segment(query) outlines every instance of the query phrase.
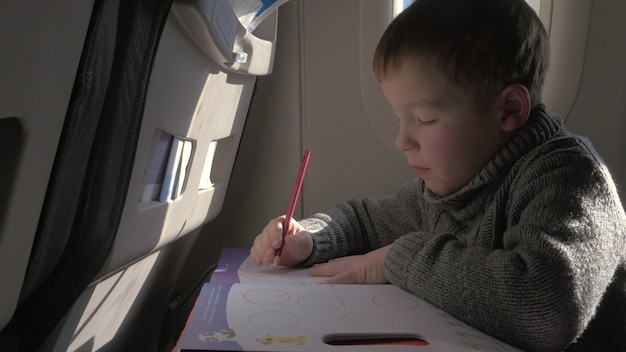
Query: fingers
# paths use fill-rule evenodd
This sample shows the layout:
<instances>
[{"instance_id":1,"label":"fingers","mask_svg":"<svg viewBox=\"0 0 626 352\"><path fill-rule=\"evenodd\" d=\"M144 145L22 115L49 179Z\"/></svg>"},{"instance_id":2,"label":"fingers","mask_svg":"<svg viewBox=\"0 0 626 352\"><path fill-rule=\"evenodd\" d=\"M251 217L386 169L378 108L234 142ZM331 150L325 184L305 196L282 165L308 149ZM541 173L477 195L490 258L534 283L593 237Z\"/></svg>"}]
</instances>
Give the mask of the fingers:
<instances>
[{"instance_id":1,"label":"fingers","mask_svg":"<svg viewBox=\"0 0 626 352\"><path fill-rule=\"evenodd\" d=\"M310 268L309 272L311 276L328 277L328 278L319 283L323 284L354 284L358 283L353 271L347 270L346 266L342 263L334 260L327 263L317 264Z\"/></svg>"},{"instance_id":2,"label":"fingers","mask_svg":"<svg viewBox=\"0 0 626 352\"><path fill-rule=\"evenodd\" d=\"M268 265L272 263L276 251L282 244L282 229L283 231L282 223L285 216L281 216L272 220L268 223L260 234L255 237L251 251L251 258L256 265Z\"/></svg>"},{"instance_id":3,"label":"fingers","mask_svg":"<svg viewBox=\"0 0 626 352\"><path fill-rule=\"evenodd\" d=\"M384 247L363 255L357 255L344 257L335 259L323 264L317 264L310 268L309 273L313 276L329 277L321 283L330 284L382 284L388 282L384 275L384 257L389 248Z\"/></svg>"},{"instance_id":4,"label":"fingers","mask_svg":"<svg viewBox=\"0 0 626 352\"><path fill-rule=\"evenodd\" d=\"M309 271L312 276L316 276L329 277L334 276L346 271L348 267L342 263L345 261L336 260L332 260L326 263L316 264L311 267Z\"/></svg>"},{"instance_id":5,"label":"fingers","mask_svg":"<svg viewBox=\"0 0 626 352\"><path fill-rule=\"evenodd\" d=\"M251 258L256 265L272 265L276 252L283 243L283 223L286 216L280 216L270 221L259 235L254 239L252 248L250 249ZM289 236L284 245L279 264L284 265L292 265L297 264L307 258L310 254L312 250L312 241L308 232L304 231L304 228L297 222L293 220L290 223L288 234L294 234L294 236Z\"/></svg>"}]
</instances>

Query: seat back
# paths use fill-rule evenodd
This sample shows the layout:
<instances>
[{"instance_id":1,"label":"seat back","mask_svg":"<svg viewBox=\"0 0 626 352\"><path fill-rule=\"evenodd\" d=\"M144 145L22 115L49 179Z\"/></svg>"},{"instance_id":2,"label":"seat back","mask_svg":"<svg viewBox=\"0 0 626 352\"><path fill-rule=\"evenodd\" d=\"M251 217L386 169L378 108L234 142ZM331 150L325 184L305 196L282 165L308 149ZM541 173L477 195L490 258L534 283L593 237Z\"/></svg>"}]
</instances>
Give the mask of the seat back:
<instances>
[{"instance_id":1,"label":"seat back","mask_svg":"<svg viewBox=\"0 0 626 352\"><path fill-rule=\"evenodd\" d=\"M43 349L67 350L84 333L97 333L109 327L108 318L92 311L88 323L79 319L98 300L95 306L115 308L130 291L143 291L144 296L162 295L172 288L153 278L163 276L165 283L176 278L167 270L184 261L186 247L173 243L184 236L197 234L201 226L216 216L221 207L244 124L257 73L271 72L275 19L269 21L268 41L252 36L237 20L227 0L183 2L172 7L172 0L143 0L128 2L116 0L96 0L90 9L79 62L73 73L73 85L64 118L58 120L58 137L46 147L57 151L44 159L51 165L46 176L41 178L41 205L32 212L38 216L36 229L22 245L19 261L23 266L23 274L12 282L13 305L6 309L6 324L0 333L0 341L21 351ZM18 114L1 119L9 145L17 140L17 146L3 147L2 152L12 156L6 160L17 166L17 171L2 174L3 188L9 190L27 174L20 166L31 161L22 149L28 149L30 141L25 126L46 124L46 118L29 121ZM3 239L20 236L15 227L8 227L20 209L12 203L18 198L13 191L0 215ZM216 54L214 48L207 49L206 40L215 41L216 35L211 20L226 18L227 28L222 22L218 28L232 34L230 46ZM133 302L124 324L134 326L130 319L153 320L141 302ZM121 285L116 275L141 268L143 281L130 280ZM95 294L103 287L108 287L110 278L117 280L115 287L102 296ZM10 4L1 12L17 14L19 5ZM241 56L237 62L227 62L229 51ZM158 302L165 316L169 296ZM168 266L149 265L159 256ZM36 5L31 1L23 7L23 14ZM93 349L95 337L87 338ZM77 4L67 2L66 10Z\"/></svg>"}]
</instances>

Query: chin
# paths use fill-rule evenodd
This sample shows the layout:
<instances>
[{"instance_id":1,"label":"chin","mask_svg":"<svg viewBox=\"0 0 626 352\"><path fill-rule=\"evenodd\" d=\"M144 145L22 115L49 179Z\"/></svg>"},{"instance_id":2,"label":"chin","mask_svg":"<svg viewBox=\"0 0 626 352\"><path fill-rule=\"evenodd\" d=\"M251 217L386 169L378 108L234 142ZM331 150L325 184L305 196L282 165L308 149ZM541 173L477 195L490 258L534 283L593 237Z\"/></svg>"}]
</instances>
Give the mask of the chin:
<instances>
[{"instance_id":1,"label":"chin","mask_svg":"<svg viewBox=\"0 0 626 352\"><path fill-rule=\"evenodd\" d=\"M432 192L442 197L444 197L452 194L459 190L457 189L453 189L449 187L445 187L440 185L429 185L429 183L425 181L427 188Z\"/></svg>"}]
</instances>

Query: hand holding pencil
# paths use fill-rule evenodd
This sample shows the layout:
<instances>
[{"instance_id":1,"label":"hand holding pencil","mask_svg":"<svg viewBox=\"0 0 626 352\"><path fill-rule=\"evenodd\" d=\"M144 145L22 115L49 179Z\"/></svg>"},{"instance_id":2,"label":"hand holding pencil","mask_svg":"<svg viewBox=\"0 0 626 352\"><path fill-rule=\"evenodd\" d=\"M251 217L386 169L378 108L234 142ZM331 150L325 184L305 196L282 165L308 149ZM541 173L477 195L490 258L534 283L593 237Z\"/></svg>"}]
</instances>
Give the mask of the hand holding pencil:
<instances>
[{"instance_id":1,"label":"hand holding pencil","mask_svg":"<svg viewBox=\"0 0 626 352\"><path fill-rule=\"evenodd\" d=\"M311 235L298 223L292 219L304 178L310 155L310 151L306 150L302 159L299 171L289 204L286 215L274 219L270 221L261 234L256 236L251 252L251 259L258 265L267 265L271 264L276 265L294 265L300 263L309 256L312 250L312 242Z\"/></svg>"},{"instance_id":2,"label":"hand holding pencil","mask_svg":"<svg viewBox=\"0 0 626 352\"><path fill-rule=\"evenodd\" d=\"M285 215L273 219L268 223L260 234L256 236L253 247L251 249L251 258L256 265L273 265L276 257L276 252L279 247L284 244L278 265L290 266L298 264L308 258L312 251L313 245L311 235L295 220L290 221L290 225L288 233L283 239L283 226Z\"/></svg>"}]
</instances>

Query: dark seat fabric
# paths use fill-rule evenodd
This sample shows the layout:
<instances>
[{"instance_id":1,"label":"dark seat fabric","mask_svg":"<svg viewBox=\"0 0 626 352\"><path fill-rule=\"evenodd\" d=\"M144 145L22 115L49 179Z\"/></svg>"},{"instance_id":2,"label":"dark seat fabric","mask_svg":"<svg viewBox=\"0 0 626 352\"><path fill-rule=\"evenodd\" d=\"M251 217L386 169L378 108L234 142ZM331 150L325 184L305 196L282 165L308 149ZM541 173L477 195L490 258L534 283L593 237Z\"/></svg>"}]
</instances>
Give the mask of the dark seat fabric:
<instances>
[{"instance_id":1,"label":"dark seat fabric","mask_svg":"<svg viewBox=\"0 0 626 352\"><path fill-rule=\"evenodd\" d=\"M94 5L88 30L49 184L18 307L12 319L0 334L0 344L10 350L33 351L37 349L100 271L113 244L125 201L139 135L150 74L162 31L173 0L97 0Z\"/></svg>"}]
</instances>

